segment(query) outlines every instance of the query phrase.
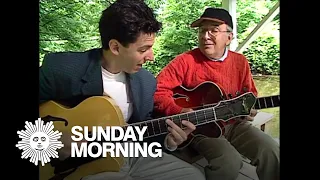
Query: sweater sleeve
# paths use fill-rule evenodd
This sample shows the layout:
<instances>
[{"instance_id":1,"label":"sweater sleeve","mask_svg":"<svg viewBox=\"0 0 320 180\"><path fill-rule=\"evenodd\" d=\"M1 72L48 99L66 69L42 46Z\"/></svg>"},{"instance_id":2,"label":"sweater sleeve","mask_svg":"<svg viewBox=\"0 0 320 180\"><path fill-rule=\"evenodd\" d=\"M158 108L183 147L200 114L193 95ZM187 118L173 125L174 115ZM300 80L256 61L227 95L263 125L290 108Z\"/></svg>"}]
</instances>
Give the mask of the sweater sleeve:
<instances>
[{"instance_id":1,"label":"sweater sleeve","mask_svg":"<svg viewBox=\"0 0 320 180\"><path fill-rule=\"evenodd\" d=\"M187 68L187 63L184 62L183 56L179 55L181 56L178 56L174 59L164 68L162 70L158 75L156 79L157 79L157 88L154 97L155 110L156 112L167 116L180 113L182 109L183 108L179 106L174 102L173 95L173 89L176 87L181 85L185 77L185 75Z\"/></svg>"},{"instance_id":2,"label":"sweater sleeve","mask_svg":"<svg viewBox=\"0 0 320 180\"><path fill-rule=\"evenodd\" d=\"M252 75L251 71L250 66L246 58L245 59L245 63L244 74L242 83L242 87L247 89L246 90L247 92L251 92L256 96L258 96L257 88L256 88Z\"/></svg>"}]
</instances>

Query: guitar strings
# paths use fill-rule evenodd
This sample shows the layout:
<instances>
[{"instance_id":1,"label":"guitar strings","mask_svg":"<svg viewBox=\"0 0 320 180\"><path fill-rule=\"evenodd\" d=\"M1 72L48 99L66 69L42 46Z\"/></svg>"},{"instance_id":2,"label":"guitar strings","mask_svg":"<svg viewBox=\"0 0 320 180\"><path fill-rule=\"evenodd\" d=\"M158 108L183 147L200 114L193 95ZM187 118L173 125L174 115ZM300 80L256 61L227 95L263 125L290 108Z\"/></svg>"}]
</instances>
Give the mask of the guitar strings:
<instances>
[{"instance_id":1,"label":"guitar strings","mask_svg":"<svg viewBox=\"0 0 320 180\"><path fill-rule=\"evenodd\" d=\"M123 126L125 128L129 126L132 126L136 125L144 127L142 126L147 126L147 131L148 135L145 137L150 137L162 134L168 132L167 128L168 128L166 123L163 124L165 124L165 128L160 125L161 121L165 121L166 119L170 119L177 125L181 127L179 128L185 129L185 127L183 127L182 120L184 120L189 121L193 123L197 126L213 122L219 120L225 121L222 119L216 119L217 114L220 115L218 110L221 108L225 107L228 105L223 105L216 107L215 108L216 105L222 103L220 102L217 103L208 104L201 106L197 106L199 107L203 107L203 109L199 109L191 112L173 115L171 116L154 119L148 121L144 121L131 124L127 124ZM278 97L278 100L280 95L274 95L276 96L271 96L261 97L257 98L257 101L262 98L271 98L271 102L273 97ZM240 116L247 116L245 115L240 115L227 119L234 119ZM186 116L186 119L181 119L182 115ZM196 114L202 111L204 112L199 115ZM157 126L154 126L154 122L156 122ZM159 132L161 133L156 133L156 129ZM194 117L191 120L190 116ZM213 111L208 111L211 109ZM154 135L149 135L149 134L153 134ZM152 128L150 127L148 126L152 126ZM272 104L274 104L273 101Z\"/></svg>"},{"instance_id":2,"label":"guitar strings","mask_svg":"<svg viewBox=\"0 0 320 180\"><path fill-rule=\"evenodd\" d=\"M215 115L218 109L228 106L226 105L222 105L216 108L208 108L207 110L213 109L211 110L213 111L208 112L203 115L196 115L196 113L202 111L207 111L203 109L202 109L191 112L180 114L178 114L171 116L159 118L148 121L139 122L131 124L128 124L124 126L125 128L129 126L137 125L142 126L147 126L147 136L144 137L151 137L159 135L166 133L168 133L167 125L165 122L165 129L161 128L160 121L164 121L167 119L172 119L172 121L183 129L185 129L185 127L180 126L182 125L181 121L184 120L189 120L190 122L190 117L185 117L188 119L184 119L180 120L180 119L178 116L185 114L188 116L187 114L189 114L193 113L195 114L190 116L196 116L195 121L191 120L191 122L195 123L195 125L201 125L206 124L212 122L216 119ZM156 120L158 125L159 126L154 126L153 124ZM148 125L148 123L151 123L152 128L151 129ZM161 133L156 133L155 130L159 131ZM201 120L197 120L199 119L203 119L206 121ZM179 119L175 119L173 118L177 118L178 117ZM150 128L152 133L150 133ZM176 122L177 120L178 122L178 123Z\"/></svg>"}]
</instances>

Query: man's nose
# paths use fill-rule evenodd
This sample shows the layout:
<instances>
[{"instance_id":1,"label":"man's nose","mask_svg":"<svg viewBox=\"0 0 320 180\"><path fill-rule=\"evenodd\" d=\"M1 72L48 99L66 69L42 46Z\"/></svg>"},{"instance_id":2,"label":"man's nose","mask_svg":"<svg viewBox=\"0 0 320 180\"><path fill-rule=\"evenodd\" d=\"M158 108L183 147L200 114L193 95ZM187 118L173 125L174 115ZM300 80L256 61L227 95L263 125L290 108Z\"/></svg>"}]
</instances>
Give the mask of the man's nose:
<instances>
[{"instance_id":1,"label":"man's nose","mask_svg":"<svg viewBox=\"0 0 320 180\"><path fill-rule=\"evenodd\" d=\"M146 61L153 61L154 59L154 53L152 49L146 58Z\"/></svg>"},{"instance_id":2,"label":"man's nose","mask_svg":"<svg viewBox=\"0 0 320 180\"><path fill-rule=\"evenodd\" d=\"M213 39L214 38L212 34L211 35L209 31L206 31L203 37L205 37L203 38L207 40L208 39Z\"/></svg>"}]
</instances>

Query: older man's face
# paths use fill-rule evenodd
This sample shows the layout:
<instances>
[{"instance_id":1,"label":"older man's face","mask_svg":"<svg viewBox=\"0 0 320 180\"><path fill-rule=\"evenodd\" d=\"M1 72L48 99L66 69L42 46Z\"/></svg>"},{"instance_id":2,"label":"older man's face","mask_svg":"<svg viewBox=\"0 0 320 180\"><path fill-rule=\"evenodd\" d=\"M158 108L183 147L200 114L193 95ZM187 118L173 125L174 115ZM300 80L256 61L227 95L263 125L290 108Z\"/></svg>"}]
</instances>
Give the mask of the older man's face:
<instances>
[{"instance_id":1,"label":"older man's face","mask_svg":"<svg viewBox=\"0 0 320 180\"><path fill-rule=\"evenodd\" d=\"M212 21L204 20L201 24L199 28L198 36L199 42L199 47L202 52L203 53L207 56L211 58L218 58L222 57L226 46L230 44L233 35L232 32L228 32L226 24L218 24Z\"/></svg>"}]
</instances>

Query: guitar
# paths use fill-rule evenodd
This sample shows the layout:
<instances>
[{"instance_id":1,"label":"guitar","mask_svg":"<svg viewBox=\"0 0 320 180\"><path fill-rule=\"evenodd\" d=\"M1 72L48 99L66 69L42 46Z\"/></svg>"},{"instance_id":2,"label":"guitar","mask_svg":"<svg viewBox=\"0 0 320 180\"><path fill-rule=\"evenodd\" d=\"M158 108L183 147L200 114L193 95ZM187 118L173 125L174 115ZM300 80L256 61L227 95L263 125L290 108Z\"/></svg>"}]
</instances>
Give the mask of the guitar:
<instances>
[{"instance_id":1,"label":"guitar","mask_svg":"<svg viewBox=\"0 0 320 180\"><path fill-rule=\"evenodd\" d=\"M190 89L180 86L176 87L173 91L173 96L176 104L182 107L187 108L191 108L196 110L216 106L221 100L225 103L229 101L234 102L234 99L227 100L228 96L230 98L223 89L219 87L219 85L210 81L206 81L201 83L194 88ZM193 131L185 142L181 144L178 148L182 149L188 146L194 138L194 137L203 135L208 137L217 138L221 137L224 133L224 127L227 121L233 120L238 117L244 117L243 114L236 116L230 112L229 117L230 118L217 120L207 124L198 126L195 131ZM258 110L260 109L271 108L280 106L280 95L275 95L271 96L268 96L256 98L255 103L253 108Z\"/></svg>"},{"instance_id":2,"label":"guitar","mask_svg":"<svg viewBox=\"0 0 320 180\"><path fill-rule=\"evenodd\" d=\"M124 128L129 127L125 122L120 109L116 104L114 100L108 97L102 96L94 96L86 99L74 107L67 107L55 101L47 101L39 106L40 117L46 122L53 121L54 127L56 129L63 133L71 133L71 128L74 126L88 126L90 131L92 126L120 126ZM247 116L257 100L253 93L245 93L236 98L225 101L221 101L212 106L186 113L149 120L135 123L130 125L141 126L139 127L148 126L143 138L149 138L168 133L166 119L171 119L175 123L182 128L184 128L181 122L183 120L188 120L197 126L207 124L218 120L227 121L232 117ZM112 157L108 153L106 157L95 158L86 160L82 163L78 164L76 168L73 168L63 165L71 162L75 163L78 158L71 158L69 162L65 161L61 162L54 158L51 163L48 163L44 166L40 166L40 179L47 180L57 176L64 177L65 180L78 180L85 176L107 171L119 171L124 162L123 157Z\"/></svg>"},{"instance_id":3,"label":"guitar","mask_svg":"<svg viewBox=\"0 0 320 180\"><path fill-rule=\"evenodd\" d=\"M239 96L240 97L233 98L229 95L217 84L210 81L206 81L199 84L195 87L193 89L189 89L182 86L179 86L173 89L173 97L176 104L182 107L187 108L191 108L195 110L203 109L207 109L210 107L215 107L216 111L216 117L212 118L210 117L206 117L206 121L211 121L202 125L197 124L196 130L191 133L186 141L179 145L177 151L171 153L187 162L192 163L196 161L201 157L196 151L191 148L187 148L196 136L205 136L215 138L221 137L224 133L224 126L228 123L226 122L234 121L238 118L244 118L245 114L249 115L252 108L259 110L260 109L271 108L280 106L280 95L275 95L256 98L256 97L253 98L254 95L251 93L245 93ZM233 104L236 103L240 103L241 99L243 104ZM248 109L244 109L245 106ZM232 107L232 109L228 108Z\"/></svg>"}]
</instances>

